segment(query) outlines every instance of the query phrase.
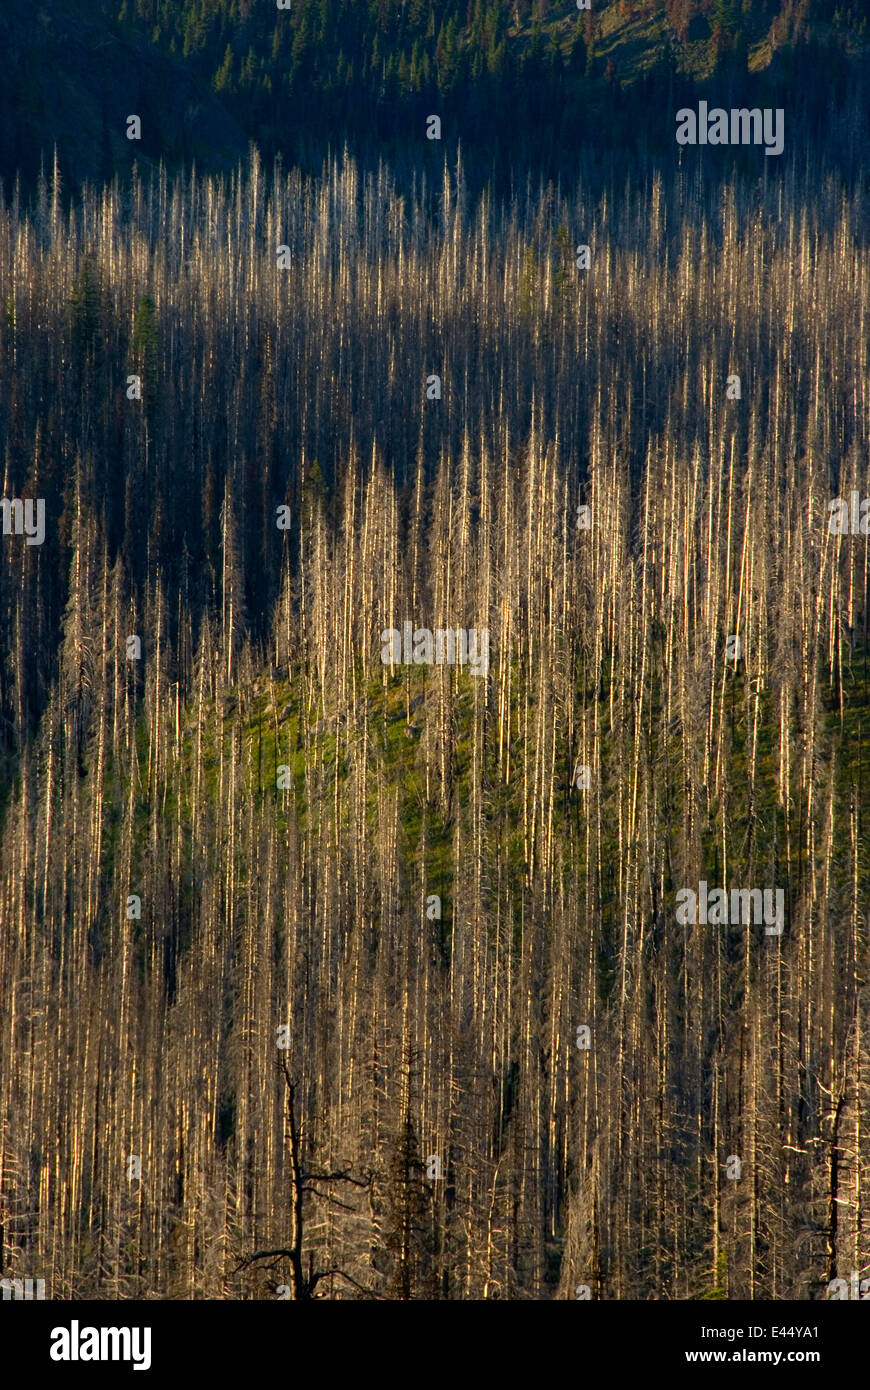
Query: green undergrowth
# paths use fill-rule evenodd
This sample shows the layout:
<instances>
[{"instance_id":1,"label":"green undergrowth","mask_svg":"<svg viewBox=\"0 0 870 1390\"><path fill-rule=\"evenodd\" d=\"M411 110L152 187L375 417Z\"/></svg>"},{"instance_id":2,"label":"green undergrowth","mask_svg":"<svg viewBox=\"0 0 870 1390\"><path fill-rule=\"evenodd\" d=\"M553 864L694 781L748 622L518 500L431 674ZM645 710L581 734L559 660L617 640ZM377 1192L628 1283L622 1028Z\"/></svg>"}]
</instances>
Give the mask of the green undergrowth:
<instances>
[{"instance_id":1,"label":"green undergrowth","mask_svg":"<svg viewBox=\"0 0 870 1390\"><path fill-rule=\"evenodd\" d=\"M164 759L161 776L148 778L150 732L143 711L135 728L139 778L134 799L133 870L146 877L156 815L164 837L178 820L190 841L189 883L175 885L182 899L195 892L193 821L198 755L203 844L196 853L214 853L210 827L218 827L234 758L237 802L253 798L265 810L270 803L279 832L317 833L319 817L338 817L343 833L350 835L358 801L351 779L360 776L366 759L366 818L376 838L383 790L395 798L400 864L411 896L421 880L442 899L442 943L447 951L456 856L470 849L471 805L480 802L487 850L515 888L514 944L521 942L523 894L532 887L523 836L522 724L526 697L515 693L510 722L511 777L498 776L497 684L491 680L488 728L479 787L474 766L475 707L484 692L468 672L452 671L446 765L448 787L442 785L437 744L431 743L428 787L424 740L438 729L441 672L413 666L389 677L356 670L356 712L336 701L326 710L303 669L256 677L203 704L201 729L195 704L183 709L181 754ZM772 881L798 893L809 871L799 780L800 758L793 718L788 826L779 784L779 697L769 686L759 692L754 757L751 743L756 694L744 672L730 672L716 693L715 719L725 738L725 793L717 800L702 787L685 785L685 757L679 729L665 728L664 681L656 664L640 707L641 785L655 786L657 808L656 836L670 863L678 862L689 793L701 817L701 864L711 884L721 879L723 835L728 845L727 877L731 882ZM584 793L570 786L570 772L560 770L554 805L554 827L564 881L572 884L595 867L585 863L586 823L594 805L603 878L596 886L604 946L599 970L602 994L610 993L620 944L623 903L619 891L619 813L635 741L635 729L610 729L609 660L595 683L581 665L577 672L574 719L598 701L601 786ZM816 738L816 816L833 770L834 837L841 853L849 843L851 807L859 816L859 875L862 886L870 882L870 846L864 829L870 817L870 658L866 647L844 649L842 683L822 674L822 711ZM131 795L123 777L110 757L103 767L102 871L109 882L121 850L122 823ZM239 878L247 882L246 849L240 836ZM556 768L570 769L576 752L566 749ZM521 671L512 671L512 691L522 690ZM287 787L277 787L278 769L286 769ZM91 749L88 777L96 763Z\"/></svg>"}]
</instances>

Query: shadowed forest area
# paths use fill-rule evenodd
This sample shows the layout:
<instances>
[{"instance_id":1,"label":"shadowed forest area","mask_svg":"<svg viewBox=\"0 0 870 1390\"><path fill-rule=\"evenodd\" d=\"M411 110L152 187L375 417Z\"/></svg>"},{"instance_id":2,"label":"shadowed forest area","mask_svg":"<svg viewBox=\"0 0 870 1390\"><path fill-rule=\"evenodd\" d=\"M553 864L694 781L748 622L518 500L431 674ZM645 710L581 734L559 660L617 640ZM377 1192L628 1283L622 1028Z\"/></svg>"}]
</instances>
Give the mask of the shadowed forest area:
<instances>
[{"instance_id":1,"label":"shadowed forest area","mask_svg":"<svg viewBox=\"0 0 870 1390\"><path fill-rule=\"evenodd\" d=\"M512 166L508 189L465 168L466 140L427 143L374 163L344 148L309 169L251 150L223 173L140 165L67 187L62 154L0 190L0 1278L42 1277L53 1299L817 1300L870 1264L870 575L870 390L866 177L856 166L867 118L851 100L832 113L823 145L799 144L824 109L816 91L802 116L786 107L786 152L674 148L605 170L595 150L561 175ZM777 5L748 5L740 49L737 5L667 5L674 35L703 19L725 54L765 44ZM152 22L155 51L190 44L204 66L221 44L191 3L173 16L142 0L117 23ZM488 662L434 659L427 633L488 634ZM314 18L296 55L319 102L339 101L323 84ZM509 21L494 4L472 10L465 62ZM724 888L731 916L682 910ZM651 77L668 128L682 101ZM260 50L252 39L249 79L264 102ZM629 5L631 24L662 8ZM783 5L798 26L814 7Z\"/></svg>"},{"instance_id":2,"label":"shadowed forest area","mask_svg":"<svg viewBox=\"0 0 870 1390\"><path fill-rule=\"evenodd\" d=\"M821 152L852 180L866 176L867 79L870 66L870 30L865 0L581 0L528 0L279 0L194 0L5 0L0 11L0 48L7 56L6 79L0 91L0 173L10 188L18 178L29 192L56 152L61 178L69 190L160 167L230 175L252 139L269 168L276 157L312 175L346 144L361 167L374 170L386 159L398 180L419 170L426 117L440 114L443 143L432 154L461 145L468 180L509 196L529 168L535 177L575 179L581 163L585 179L647 179L655 162L673 163L673 112L701 96L729 107L787 108L790 154L818 161ZM142 119L141 138L128 140L125 123L131 111ZM757 173L746 151L730 152L744 175Z\"/></svg>"}]
</instances>

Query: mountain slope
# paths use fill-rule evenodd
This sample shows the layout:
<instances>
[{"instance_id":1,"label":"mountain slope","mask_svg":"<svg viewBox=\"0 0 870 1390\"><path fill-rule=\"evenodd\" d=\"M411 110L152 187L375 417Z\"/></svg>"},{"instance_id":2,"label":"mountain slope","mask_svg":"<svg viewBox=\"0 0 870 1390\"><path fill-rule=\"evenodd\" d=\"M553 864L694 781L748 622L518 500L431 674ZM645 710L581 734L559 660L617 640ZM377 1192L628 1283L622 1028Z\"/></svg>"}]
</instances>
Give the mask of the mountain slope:
<instances>
[{"instance_id":1,"label":"mountain slope","mask_svg":"<svg viewBox=\"0 0 870 1390\"><path fill-rule=\"evenodd\" d=\"M809 139L829 140L829 106L855 103L867 75L867 21L858 5L795 0L613 0L580 12L572 5L496 0L410 0L360 4L355 0L295 0L290 10L238 0L203 5L197 0L48 0L7 0L0 15L0 47L8 54L7 81L0 95L0 174L32 179L57 143L63 176L74 184L128 169L132 160L196 161L211 169L225 168L254 139L267 159L278 153L295 163L348 141L377 155L419 151L428 115L441 114L445 142L461 140L466 150L477 149L485 167L522 163L568 167L579 140L616 150L639 139L665 150L673 143L673 108L700 83L751 104L787 105L790 127L806 121ZM125 119L134 112L143 118L142 142L125 140Z\"/></svg>"},{"instance_id":2,"label":"mountain slope","mask_svg":"<svg viewBox=\"0 0 870 1390\"><path fill-rule=\"evenodd\" d=\"M160 51L132 28L121 31L101 14L99 6L62 0L5 0L0 10L0 49L5 57L5 76L0 92L0 173L10 180L18 171L30 181L56 145L62 177L71 182L105 178L137 161L143 166L164 157L168 162L205 158L212 167L237 158L247 148L247 140L237 123L185 64ZM126 139L126 116L136 113L142 118L142 141Z\"/></svg>"}]
</instances>

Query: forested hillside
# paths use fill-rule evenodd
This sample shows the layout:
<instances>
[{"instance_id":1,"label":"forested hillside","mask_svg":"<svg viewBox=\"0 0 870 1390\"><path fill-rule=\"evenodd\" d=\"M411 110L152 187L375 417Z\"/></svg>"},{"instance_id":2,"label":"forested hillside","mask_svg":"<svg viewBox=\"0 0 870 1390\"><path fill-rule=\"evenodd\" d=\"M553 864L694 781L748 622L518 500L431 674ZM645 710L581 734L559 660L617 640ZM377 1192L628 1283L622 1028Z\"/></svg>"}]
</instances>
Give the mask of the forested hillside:
<instances>
[{"instance_id":1,"label":"forested hillside","mask_svg":"<svg viewBox=\"0 0 870 1390\"><path fill-rule=\"evenodd\" d=\"M575 179L579 161L595 156L605 169L672 153L674 109L698 96L727 94L729 105L789 106L790 127L802 146L811 142L854 178L865 146L868 19L861 0L600 0L579 11L575 0L300 0L279 10L275 0L38 0L5 0L0 12L0 48L7 57L6 80L0 93L0 173L10 184L17 175L30 187L57 150L62 180L70 188L161 163L227 173L252 139L269 164L276 155L315 174L323 158L341 153L346 142L359 162L376 168L379 159L416 163L427 115L440 114L445 144L462 147L469 178L508 183L521 167ZM131 112L142 119L141 140L128 141L125 123Z\"/></svg>"},{"instance_id":2,"label":"forested hillside","mask_svg":"<svg viewBox=\"0 0 870 1390\"><path fill-rule=\"evenodd\" d=\"M0 430L6 498L44 499L44 541L10 524L0 540L0 979L0 1259L4 1273L40 1272L56 1298L336 1297L538 1299L816 1299L870 1260L866 1198L870 1143L868 538L868 271L864 191L818 158L756 159L751 175L699 158L629 181L529 182L511 201L470 188L461 162L424 143L414 193L338 157L314 176L252 159L228 180L158 173L90 190L67 206L59 174L0 204ZM781 921L687 921L679 906L701 888L782 893ZM489 634L489 664L436 664L424 638L439 628ZM172 45L171 6L137 7Z\"/></svg>"}]
</instances>

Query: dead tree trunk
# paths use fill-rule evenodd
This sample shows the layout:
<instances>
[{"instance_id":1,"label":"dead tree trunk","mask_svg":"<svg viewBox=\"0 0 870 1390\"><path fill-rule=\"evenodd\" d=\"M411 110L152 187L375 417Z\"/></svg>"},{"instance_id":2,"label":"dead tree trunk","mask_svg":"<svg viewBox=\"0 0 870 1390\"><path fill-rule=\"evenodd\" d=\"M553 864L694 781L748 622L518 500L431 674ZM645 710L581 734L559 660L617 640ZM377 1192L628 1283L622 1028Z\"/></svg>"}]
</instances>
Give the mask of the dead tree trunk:
<instances>
[{"instance_id":1,"label":"dead tree trunk","mask_svg":"<svg viewBox=\"0 0 870 1390\"><path fill-rule=\"evenodd\" d=\"M289 1246L257 1251L243 1259L236 1267L236 1273L261 1261L271 1260L275 1263L285 1258L290 1262L290 1299L296 1301L313 1299L318 1284L324 1279L336 1275L368 1297L382 1298L377 1291L364 1286L342 1269L335 1267L317 1271L313 1267L313 1257L309 1254L307 1279L303 1268L304 1232L304 1198L309 1194L321 1200L345 1206L329 1192L320 1192L314 1183L347 1183L358 1188L370 1188L373 1174L368 1173L362 1178L356 1178L347 1172L316 1173L303 1171L299 1125L296 1112L296 1085L292 1079L286 1057L282 1053L280 1065L286 1086L289 1123L291 1203L291 1240Z\"/></svg>"}]
</instances>

